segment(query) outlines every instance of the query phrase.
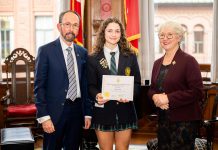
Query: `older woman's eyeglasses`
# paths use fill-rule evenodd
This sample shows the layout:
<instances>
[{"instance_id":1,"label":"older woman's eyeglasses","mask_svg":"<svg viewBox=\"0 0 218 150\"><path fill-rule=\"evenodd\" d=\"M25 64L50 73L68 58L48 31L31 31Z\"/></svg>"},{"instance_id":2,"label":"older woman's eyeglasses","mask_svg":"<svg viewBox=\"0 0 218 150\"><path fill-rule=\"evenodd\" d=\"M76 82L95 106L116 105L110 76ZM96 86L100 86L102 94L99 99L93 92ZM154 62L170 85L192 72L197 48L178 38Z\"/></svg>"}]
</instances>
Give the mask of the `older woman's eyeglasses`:
<instances>
[{"instance_id":1,"label":"older woman's eyeglasses","mask_svg":"<svg viewBox=\"0 0 218 150\"><path fill-rule=\"evenodd\" d=\"M69 28L73 27L75 29L79 29L79 24L76 23L72 24L68 22L66 23L61 23L61 26L62 24L65 28Z\"/></svg>"},{"instance_id":2,"label":"older woman's eyeglasses","mask_svg":"<svg viewBox=\"0 0 218 150\"><path fill-rule=\"evenodd\" d=\"M174 34L170 33L171 34L160 34L158 35L159 39L164 39L166 36L167 39L171 39L174 38Z\"/></svg>"}]
</instances>

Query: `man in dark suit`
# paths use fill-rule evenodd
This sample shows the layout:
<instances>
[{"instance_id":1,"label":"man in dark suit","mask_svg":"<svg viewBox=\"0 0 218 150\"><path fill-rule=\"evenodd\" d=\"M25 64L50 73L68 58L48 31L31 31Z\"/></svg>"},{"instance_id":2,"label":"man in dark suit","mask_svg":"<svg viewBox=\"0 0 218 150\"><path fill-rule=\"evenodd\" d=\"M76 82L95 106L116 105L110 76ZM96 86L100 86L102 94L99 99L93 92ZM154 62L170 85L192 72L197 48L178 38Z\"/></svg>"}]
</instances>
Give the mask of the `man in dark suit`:
<instances>
[{"instance_id":1,"label":"man in dark suit","mask_svg":"<svg viewBox=\"0 0 218 150\"><path fill-rule=\"evenodd\" d=\"M78 35L80 18L76 12L72 11L65 11L60 14L57 26L61 36L56 40L40 47L38 51L38 55L36 60L35 77L35 83L34 92L36 100L37 114L37 119L40 124L41 122L44 132L43 149L50 150L61 150L61 148L69 150L78 150L81 139L82 127L84 122L84 129L89 129L91 122L91 105L87 95L87 82L86 78L87 72L86 68L87 54L87 50L73 43L76 35Z\"/></svg>"}]
</instances>

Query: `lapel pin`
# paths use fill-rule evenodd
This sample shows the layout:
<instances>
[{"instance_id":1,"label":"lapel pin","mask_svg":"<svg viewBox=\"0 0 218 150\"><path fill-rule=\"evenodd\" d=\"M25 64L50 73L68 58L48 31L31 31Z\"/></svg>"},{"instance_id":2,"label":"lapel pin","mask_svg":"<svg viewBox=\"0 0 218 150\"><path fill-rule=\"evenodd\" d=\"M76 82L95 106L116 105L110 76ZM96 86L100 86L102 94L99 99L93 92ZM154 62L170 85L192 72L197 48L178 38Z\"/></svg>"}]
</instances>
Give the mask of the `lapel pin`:
<instances>
[{"instance_id":1,"label":"lapel pin","mask_svg":"<svg viewBox=\"0 0 218 150\"><path fill-rule=\"evenodd\" d=\"M108 65L107 62L105 58L102 58L99 62L102 67L106 69L107 67L108 69Z\"/></svg>"},{"instance_id":2,"label":"lapel pin","mask_svg":"<svg viewBox=\"0 0 218 150\"><path fill-rule=\"evenodd\" d=\"M172 63L174 66L176 63L175 59Z\"/></svg>"}]
</instances>

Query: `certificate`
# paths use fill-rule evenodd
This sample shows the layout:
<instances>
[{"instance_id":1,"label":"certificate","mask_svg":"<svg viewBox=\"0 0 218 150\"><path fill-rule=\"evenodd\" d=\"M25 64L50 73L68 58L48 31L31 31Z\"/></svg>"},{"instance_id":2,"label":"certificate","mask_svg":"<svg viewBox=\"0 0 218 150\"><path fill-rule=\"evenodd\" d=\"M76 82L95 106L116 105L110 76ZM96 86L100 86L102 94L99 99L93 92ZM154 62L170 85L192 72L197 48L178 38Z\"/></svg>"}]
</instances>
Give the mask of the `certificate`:
<instances>
[{"instance_id":1,"label":"certificate","mask_svg":"<svg viewBox=\"0 0 218 150\"><path fill-rule=\"evenodd\" d=\"M133 101L134 82L134 77L132 76L121 76L107 75L103 75L102 86L102 91L103 97L104 99L115 100L126 99L130 101Z\"/></svg>"}]
</instances>

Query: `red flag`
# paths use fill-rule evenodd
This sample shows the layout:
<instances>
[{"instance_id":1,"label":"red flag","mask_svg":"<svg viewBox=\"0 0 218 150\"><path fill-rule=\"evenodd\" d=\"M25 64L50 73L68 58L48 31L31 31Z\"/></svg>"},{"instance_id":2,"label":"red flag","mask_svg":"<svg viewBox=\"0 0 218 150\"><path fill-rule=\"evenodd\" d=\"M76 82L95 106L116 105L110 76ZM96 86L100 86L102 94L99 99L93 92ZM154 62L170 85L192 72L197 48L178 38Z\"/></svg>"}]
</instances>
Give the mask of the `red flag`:
<instances>
[{"instance_id":1,"label":"red flag","mask_svg":"<svg viewBox=\"0 0 218 150\"><path fill-rule=\"evenodd\" d=\"M130 41L131 45L132 45L131 47L137 54L138 52L138 39L140 38L139 23L139 13L138 4L138 0L124 0L125 17L126 29L126 33L128 41Z\"/></svg>"},{"instance_id":2,"label":"red flag","mask_svg":"<svg viewBox=\"0 0 218 150\"><path fill-rule=\"evenodd\" d=\"M81 0L71 0L70 3L70 9L76 12L80 15L81 19L80 17L80 25L79 32L76 39L75 40L75 41L78 45L83 46L83 38L82 25L82 21L81 6Z\"/></svg>"}]
</instances>

